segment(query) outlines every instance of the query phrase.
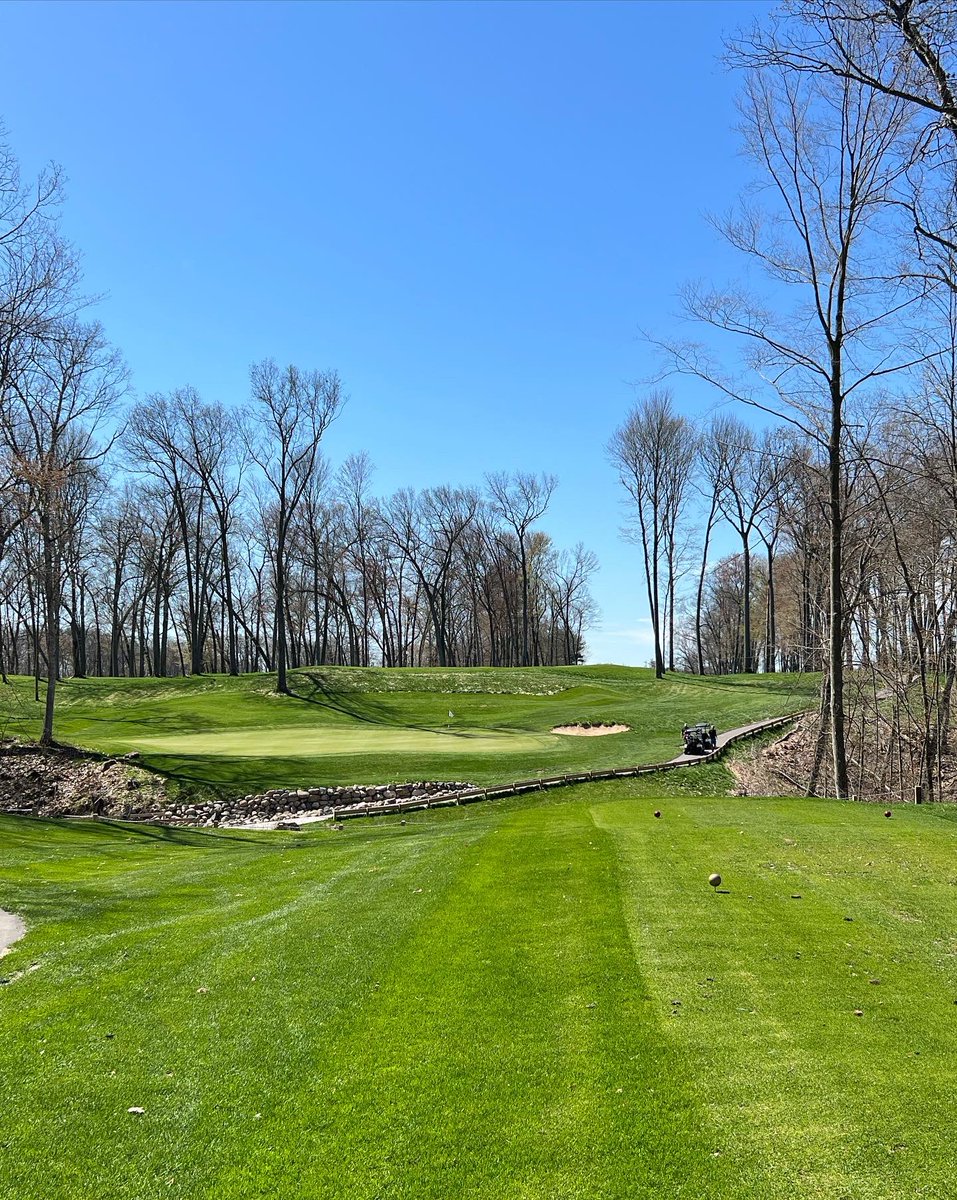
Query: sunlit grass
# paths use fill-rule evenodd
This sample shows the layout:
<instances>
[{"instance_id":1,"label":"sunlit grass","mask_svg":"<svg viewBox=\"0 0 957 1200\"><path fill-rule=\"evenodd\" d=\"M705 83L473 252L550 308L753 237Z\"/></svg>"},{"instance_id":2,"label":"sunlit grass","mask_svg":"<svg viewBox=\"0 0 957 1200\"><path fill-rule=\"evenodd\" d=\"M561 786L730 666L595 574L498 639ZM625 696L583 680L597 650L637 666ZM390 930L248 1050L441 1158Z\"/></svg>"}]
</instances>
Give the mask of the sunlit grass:
<instances>
[{"instance_id":1,"label":"sunlit grass","mask_svg":"<svg viewBox=\"0 0 957 1200\"><path fill-rule=\"evenodd\" d=\"M900 1199L951 1196L957 1079L957 825L936 809L898 808L889 822L878 808L823 801L732 798L723 768L706 766L680 775L580 787L535 803L497 802L465 809L349 823L341 832L266 835L0 820L0 905L24 913L30 932L0 966L9 983L0 990L0 1195L29 1200L288 1197L643 1197ZM718 894L706 882L713 870L724 876Z\"/></svg>"},{"instance_id":2,"label":"sunlit grass","mask_svg":"<svg viewBox=\"0 0 957 1200\"><path fill-rule=\"evenodd\" d=\"M291 674L292 696L277 696L272 676L201 677L178 680L69 680L59 686L57 737L107 754L140 750L143 762L181 784L236 794L280 786L387 782L431 778L487 783L669 759L681 750L681 724L706 719L723 728L800 709L812 701L817 682L815 677L764 676L721 679L672 676L657 682L651 670L590 666L580 668L413 670L338 668L307 669ZM9 727L28 737L39 732L40 713L27 680L0 692L10 714ZM553 726L583 721L627 724L631 731L606 738L552 737Z\"/></svg>"}]
</instances>

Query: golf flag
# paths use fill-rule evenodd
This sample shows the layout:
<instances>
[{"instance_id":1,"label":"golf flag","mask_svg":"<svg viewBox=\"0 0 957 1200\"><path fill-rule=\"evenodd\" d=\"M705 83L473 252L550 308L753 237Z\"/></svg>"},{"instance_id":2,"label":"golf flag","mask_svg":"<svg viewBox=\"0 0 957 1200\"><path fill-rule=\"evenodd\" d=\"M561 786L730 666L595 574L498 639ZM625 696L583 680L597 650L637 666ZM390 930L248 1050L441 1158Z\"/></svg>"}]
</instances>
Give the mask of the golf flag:
<instances>
[{"instance_id":1,"label":"golf flag","mask_svg":"<svg viewBox=\"0 0 957 1200\"><path fill-rule=\"evenodd\" d=\"M454 719L454 714L455 713L450 710L449 709L448 715L449 719Z\"/></svg>"}]
</instances>

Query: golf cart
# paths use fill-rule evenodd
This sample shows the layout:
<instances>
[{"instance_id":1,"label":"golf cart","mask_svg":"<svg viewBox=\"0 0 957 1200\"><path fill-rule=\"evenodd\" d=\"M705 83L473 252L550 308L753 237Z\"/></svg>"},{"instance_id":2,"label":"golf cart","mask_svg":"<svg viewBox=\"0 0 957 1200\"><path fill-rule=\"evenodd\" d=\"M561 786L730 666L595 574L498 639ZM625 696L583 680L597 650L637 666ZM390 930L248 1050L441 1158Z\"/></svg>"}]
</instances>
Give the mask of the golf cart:
<instances>
[{"instance_id":1,"label":"golf cart","mask_svg":"<svg viewBox=\"0 0 957 1200\"><path fill-rule=\"evenodd\" d=\"M682 730L684 745L684 752L688 754L704 755L712 752L716 747L717 730L714 726L706 722L702 722L691 726L685 725Z\"/></svg>"}]
</instances>

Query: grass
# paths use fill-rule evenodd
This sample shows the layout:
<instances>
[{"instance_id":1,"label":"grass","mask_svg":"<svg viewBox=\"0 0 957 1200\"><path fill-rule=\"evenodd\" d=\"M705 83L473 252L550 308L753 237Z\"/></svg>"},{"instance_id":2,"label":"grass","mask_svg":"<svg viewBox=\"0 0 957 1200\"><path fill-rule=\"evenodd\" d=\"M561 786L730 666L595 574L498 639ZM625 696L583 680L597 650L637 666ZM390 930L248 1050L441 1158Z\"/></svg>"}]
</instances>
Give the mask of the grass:
<instances>
[{"instance_id":1,"label":"grass","mask_svg":"<svg viewBox=\"0 0 957 1200\"><path fill-rule=\"evenodd\" d=\"M0 819L0 905L24 913L31 930L0 967L10 981L0 992L0 1195L26 1200L199 1200L208 1197L584 1200L647 1198L886 1200L953 1196L952 1124L957 1114L957 825L942 808L898 808L889 822L877 808L817 800L764 800L726 796L730 776L717 764L673 775L574 788L545 798L350 823L342 830L270 835ZM715 869L724 876L724 895L706 885Z\"/></svg>"},{"instance_id":2,"label":"grass","mask_svg":"<svg viewBox=\"0 0 957 1200\"><path fill-rule=\"evenodd\" d=\"M706 718L724 729L812 704L817 679L790 675L728 678L675 676L656 682L651 670L591 666L578 668L410 670L315 668L291 673L292 696L277 696L274 676L211 676L172 680L69 679L58 690L57 736L62 740L111 754L140 751L143 763L189 789L212 789L224 794L255 792L271 787L402 781L412 779L458 779L487 784L529 777L667 759L679 752L681 724ZM39 732L39 706L32 699L32 681L21 680L0 694L9 711L7 726L26 737ZM550 734L553 726L584 721L624 722L631 732L604 737L581 738Z\"/></svg>"},{"instance_id":3,"label":"grass","mask_svg":"<svg viewBox=\"0 0 957 1200\"><path fill-rule=\"evenodd\" d=\"M326 726L304 730L296 727L237 729L189 735L145 736L135 744L149 753L172 753L191 756L242 757L254 742L257 758L287 758L400 754L420 757L500 754L504 753L521 754L528 750L547 753L555 747L559 737L550 734L492 733L477 729L449 731L417 729Z\"/></svg>"}]
</instances>

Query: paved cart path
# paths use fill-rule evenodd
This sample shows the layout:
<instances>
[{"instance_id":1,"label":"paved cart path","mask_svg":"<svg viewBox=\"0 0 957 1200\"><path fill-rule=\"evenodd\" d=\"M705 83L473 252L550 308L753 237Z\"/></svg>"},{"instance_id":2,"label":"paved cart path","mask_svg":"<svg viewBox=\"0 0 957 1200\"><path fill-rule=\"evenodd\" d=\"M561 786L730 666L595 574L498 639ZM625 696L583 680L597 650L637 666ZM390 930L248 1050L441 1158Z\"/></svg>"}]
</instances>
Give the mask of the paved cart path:
<instances>
[{"instance_id":1,"label":"paved cart path","mask_svg":"<svg viewBox=\"0 0 957 1200\"><path fill-rule=\"evenodd\" d=\"M766 719L723 732L718 732L716 749L704 755L690 754L682 754L669 761L673 764L685 764L704 761L710 759L730 743L741 737L754 733L760 732L763 728L774 727L775 719Z\"/></svg>"},{"instance_id":2,"label":"paved cart path","mask_svg":"<svg viewBox=\"0 0 957 1200\"><path fill-rule=\"evenodd\" d=\"M0 910L0 956L4 955L16 941L24 935L26 928L22 919L14 914Z\"/></svg>"}]
</instances>

